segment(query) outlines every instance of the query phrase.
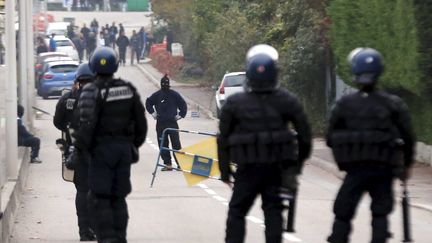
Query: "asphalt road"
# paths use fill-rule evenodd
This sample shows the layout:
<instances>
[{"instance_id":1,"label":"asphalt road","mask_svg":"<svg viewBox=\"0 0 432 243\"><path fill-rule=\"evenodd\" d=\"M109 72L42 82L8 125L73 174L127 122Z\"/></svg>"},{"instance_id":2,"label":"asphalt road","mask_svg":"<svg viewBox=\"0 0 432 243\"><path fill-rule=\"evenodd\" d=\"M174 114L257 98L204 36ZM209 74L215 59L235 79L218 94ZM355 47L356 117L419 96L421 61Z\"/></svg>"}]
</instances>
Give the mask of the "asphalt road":
<instances>
[{"instance_id":1,"label":"asphalt road","mask_svg":"<svg viewBox=\"0 0 432 243\"><path fill-rule=\"evenodd\" d=\"M147 114L150 129L146 143L140 150L140 162L134 166L132 175L133 191L127 199L129 207L130 218L128 232L128 239L131 243L154 242L196 243L211 242L223 242L228 201L232 191L220 181L207 180L196 186L188 187L181 172L158 172L153 189L150 186L151 174L155 167L158 152L156 144L155 121ZM41 164L30 165L29 176L22 203L18 211L11 240L12 243L25 243L78 242L78 232L74 204L75 190L73 184L65 182L61 179L60 154L54 143L59 133L52 124L52 120L48 115L44 115L34 122L37 132L42 139ZM330 231L333 216L331 212L333 201L340 183L339 179L316 167L307 164L301 177L296 229L297 233L284 235L284 242L298 242L317 243L324 242ZM370 236L370 223L369 202L366 196L358 210L351 243L368 243ZM432 214L428 211L413 209L412 213L415 220L413 224L415 243L431 243L430 230L432 223ZM250 213L247 222L247 242L255 243L264 242L263 216L258 198ZM145 78L137 67L121 67L117 75L132 82L137 88L143 100L156 90L155 86ZM217 121L206 118L193 118L189 116L179 121L180 128L188 130L212 132L217 131ZM399 204L391 217L391 230L394 234L394 238L388 242L401 242L401 214ZM41 108L53 113L57 99L43 100L38 98L37 105ZM200 136L182 135L182 142L185 147L204 139Z\"/></svg>"}]
</instances>

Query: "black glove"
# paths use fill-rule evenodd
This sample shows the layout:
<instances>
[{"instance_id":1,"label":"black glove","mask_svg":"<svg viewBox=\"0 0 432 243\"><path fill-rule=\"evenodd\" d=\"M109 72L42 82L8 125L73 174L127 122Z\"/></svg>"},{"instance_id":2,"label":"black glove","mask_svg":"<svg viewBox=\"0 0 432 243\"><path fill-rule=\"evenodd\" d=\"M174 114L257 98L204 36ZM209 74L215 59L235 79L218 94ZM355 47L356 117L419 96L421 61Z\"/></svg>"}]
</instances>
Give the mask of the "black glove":
<instances>
[{"instance_id":1,"label":"black glove","mask_svg":"<svg viewBox=\"0 0 432 243\"><path fill-rule=\"evenodd\" d=\"M66 168L72 170L76 169L79 163L84 163L88 164L90 160L90 153L89 155L88 151L84 151L76 149L72 149L71 153L70 154L66 160L65 163Z\"/></svg>"},{"instance_id":2,"label":"black glove","mask_svg":"<svg viewBox=\"0 0 432 243\"><path fill-rule=\"evenodd\" d=\"M65 162L66 169L67 168L71 170L75 170L77 168L78 160L78 153L79 152L75 151L71 153L70 154L67 158Z\"/></svg>"},{"instance_id":3,"label":"black glove","mask_svg":"<svg viewBox=\"0 0 432 243\"><path fill-rule=\"evenodd\" d=\"M131 148L132 159L132 163L137 163L139 160L139 151L137 147L135 146L131 146L132 150Z\"/></svg>"}]
</instances>

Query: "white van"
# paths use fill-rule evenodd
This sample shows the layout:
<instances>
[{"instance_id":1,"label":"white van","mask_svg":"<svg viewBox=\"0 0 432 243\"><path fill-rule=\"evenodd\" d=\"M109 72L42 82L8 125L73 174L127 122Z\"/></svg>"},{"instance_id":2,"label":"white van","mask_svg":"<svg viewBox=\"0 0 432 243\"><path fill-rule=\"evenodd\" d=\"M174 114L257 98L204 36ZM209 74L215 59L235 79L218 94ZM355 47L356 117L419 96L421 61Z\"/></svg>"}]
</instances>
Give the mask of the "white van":
<instances>
[{"instance_id":1,"label":"white van","mask_svg":"<svg viewBox=\"0 0 432 243\"><path fill-rule=\"evenodd\" d=\"M57 36L57 34L54 38L57 47L56 51L65 53L74 60L79 60L78 52L75 46L72 41L68 38L63 36ZM49 43L50 39L49 38L45 38L45 43L49 48Z\"/></svg>"},{"instance_id":2,"label":"white van","mask_svg":"<svg viewBox=\"0 0 432 243\"><path fill-rule=\"evenodd\" d=\"M57 36L66 36L67 34L67 29L70 24L69 22L52 22L50 23L49 23L47 28L46 31L46 35L49 36L53 33Z\"/></svg>"}]
</instances>

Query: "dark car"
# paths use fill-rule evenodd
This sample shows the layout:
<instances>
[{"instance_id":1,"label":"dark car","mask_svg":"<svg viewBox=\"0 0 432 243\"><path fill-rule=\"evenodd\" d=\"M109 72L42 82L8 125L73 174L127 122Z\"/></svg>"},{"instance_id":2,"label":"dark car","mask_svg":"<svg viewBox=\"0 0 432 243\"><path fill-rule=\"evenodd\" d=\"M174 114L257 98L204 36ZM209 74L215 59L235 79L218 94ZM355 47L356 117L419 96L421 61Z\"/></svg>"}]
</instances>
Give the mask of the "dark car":
<instances>
[{"instance_id":1,"label":"dark car","mask_svg":"<svg viewBox=\"0 0 432 243\"><path fill-rule=\"evenodd\" d=\"M79 63L75 61L57 61L53 62L49 62L46 66L45 71L40 81L39 86L37 90L38 95L46 99L50 96L60 96L62 91L65 89L70 89L73 85L76 73Z\"/></svg>"}]
</instances>

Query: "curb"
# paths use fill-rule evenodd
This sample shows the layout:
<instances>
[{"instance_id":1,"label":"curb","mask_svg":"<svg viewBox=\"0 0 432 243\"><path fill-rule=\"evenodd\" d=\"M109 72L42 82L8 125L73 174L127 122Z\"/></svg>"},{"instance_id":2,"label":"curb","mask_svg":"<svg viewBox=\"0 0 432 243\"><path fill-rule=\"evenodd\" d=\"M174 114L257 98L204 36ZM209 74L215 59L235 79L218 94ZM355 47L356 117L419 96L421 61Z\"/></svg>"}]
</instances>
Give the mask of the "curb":
<instances>
[{"instance_id":1,"label":"curb","mask_svg":"<svg viewBox=\"0 0 432 243\"><path fill-rule=\"evenodd\" d=\"M215 120L217 120L217 118L215 118L213 114L209 109L204 107L200 104L196 102L188 97L184 95L182 95L186 101L187 103L192 104L197 107L200 109L198 110L204 111L205 115L207 115L210 119ZM136 65L142 72L155 86L155 87L160 88L159 81L159 80L144 67L140 65ZM192 86L186 85L183 87L190 87Z\"/></svg>"},{"instance_id":2,"label":"curb","mask_svg":"<svg viewBox=\"0 0 432 243\"><path fill-rule=\"evenodd\" d=\"M2 194L7 194L2 196L2 201L5 200L4 210L2 217L0 221L1 226L0 233L0 238L1 242L6 243L10 242L10 239L13 231L14 223L14 218L15 220L17 210L22 200L22 194L24 190L26 184L29 171L29 164L25 158L29 158L30 150L26 147L22 153L23 154L20 167L18 173L18 178L9 180L2 189ZM4 199L3 196L8 196ZM8 188L8 190L5 189Z\"/></svg>"}]
</instances>

